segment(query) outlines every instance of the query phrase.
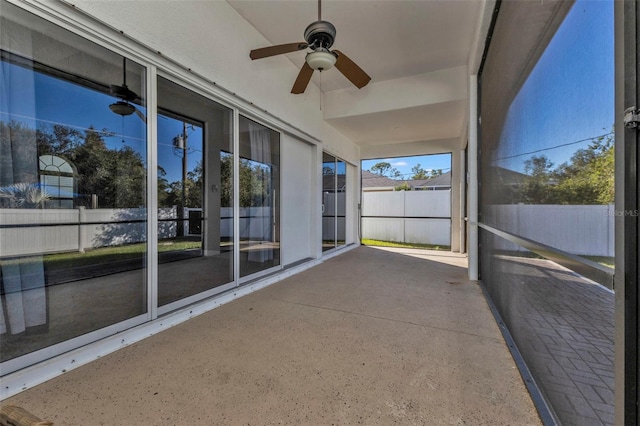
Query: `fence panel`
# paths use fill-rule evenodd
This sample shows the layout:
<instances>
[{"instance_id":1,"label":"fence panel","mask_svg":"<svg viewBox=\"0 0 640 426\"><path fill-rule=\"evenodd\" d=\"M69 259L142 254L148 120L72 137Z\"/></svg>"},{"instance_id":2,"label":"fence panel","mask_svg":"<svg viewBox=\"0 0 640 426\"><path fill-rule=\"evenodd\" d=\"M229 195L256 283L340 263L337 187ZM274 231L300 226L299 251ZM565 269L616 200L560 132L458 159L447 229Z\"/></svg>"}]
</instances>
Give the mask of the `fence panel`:
<instances>
[{"instance_id":1,"label":"fence panel","mask_svg":"<svg viewBox=\"0 0 640 426\"><path fill-rule=\"evenodd\" d=\"M450 219L451 211L451 190L442 190L440 191L404 191L382 192L364 192L362 210L362 238L387 241L442 245L449 246L451 229Z\"/></svg>"},{"instance_id":2,"label":"fence panel","mask_svg":"<svg viewBox=\"0 0 640 426\"><path fill-rule=\"evenodd\" d=\"M496 205L488 207L494 210L493 217L498 218L496 228L554 247L572 254L614 257L614 205ZM505 245L497 248L508 250L521 249L505 241Z\"/></svg>"},{"instance_id":3,"label":"fence panel","mask_svg":"<svg viewBox=\"0 0 640 426\"><path fill-rule=\"evenodd\" d=\"M400 217L405 217L404 204L404 191L390 191L388 192L367 192L363 193L362 212L363 216L377 216Z\"/></svg>"},{"instance_id":4,"label":"fence panel","mask_svg":"<svg viewBox=\"0 0 640 426\"><path fill-rule=\"evenodd\" d=\"M405 217L426 217L451 218L451 194L450 190L440 190L438 191L408 191L404 192L405 212Z\"/></svg>"}]
</instances>

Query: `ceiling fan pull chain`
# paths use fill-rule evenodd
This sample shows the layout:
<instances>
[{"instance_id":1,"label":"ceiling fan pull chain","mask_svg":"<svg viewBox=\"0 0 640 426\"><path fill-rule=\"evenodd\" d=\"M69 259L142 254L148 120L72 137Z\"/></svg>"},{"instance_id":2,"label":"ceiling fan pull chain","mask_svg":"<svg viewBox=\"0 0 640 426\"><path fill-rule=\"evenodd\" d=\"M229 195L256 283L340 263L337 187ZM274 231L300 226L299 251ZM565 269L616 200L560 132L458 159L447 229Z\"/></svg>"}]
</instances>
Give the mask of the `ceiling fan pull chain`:
<instances>
[{"instance_id":1,"label":"ceiling fan pull chain","mask_svg":"<svg viewBox=\"0 0 640 426\"><path fill-rule=\"evenodd\" d=\"M322 91L322 70L319 70L319 77L320 83L319 81L320 95L320 111L322 111L323 92Z\"/></svg>"},{"instance_id":2,"label":"ceiling fan pull chain","mask_svg":"<svg viewBox=\"0 0 640 426\"><path fill-rule=\"evenodd\" d=\"M126 86L126 57L123 56L123 86Z\"/></svg>"}]
</instances>

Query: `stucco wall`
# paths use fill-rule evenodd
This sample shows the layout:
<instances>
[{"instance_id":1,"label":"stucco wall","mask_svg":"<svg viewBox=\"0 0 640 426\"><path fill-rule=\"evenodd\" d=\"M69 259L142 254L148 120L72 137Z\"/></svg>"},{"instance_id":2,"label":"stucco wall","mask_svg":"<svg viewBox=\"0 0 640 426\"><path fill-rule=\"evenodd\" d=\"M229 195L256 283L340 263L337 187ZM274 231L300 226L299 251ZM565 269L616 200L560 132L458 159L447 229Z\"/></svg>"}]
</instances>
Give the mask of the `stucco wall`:
<instances>
[{"instance_id":1,"label":"stucco wall","mask_svg":"<svg viewBox=\"0 0 640 426\"><path fill-rule=\"evenodd\" d=\"M249 57L250 50L271 44L227 3L223 1L103 1L81 0L74 2L77 8L124 33L154 50L203 76L242 98L322 141L325 149L355 164L359 163L359 150L352 142L324 121L320 107L320 91L312 82L303 95L294 95L289 92L300 70L283 55L253 62ZM67 6L60 6L64 11Z\"/></svg>"}]
</instances>

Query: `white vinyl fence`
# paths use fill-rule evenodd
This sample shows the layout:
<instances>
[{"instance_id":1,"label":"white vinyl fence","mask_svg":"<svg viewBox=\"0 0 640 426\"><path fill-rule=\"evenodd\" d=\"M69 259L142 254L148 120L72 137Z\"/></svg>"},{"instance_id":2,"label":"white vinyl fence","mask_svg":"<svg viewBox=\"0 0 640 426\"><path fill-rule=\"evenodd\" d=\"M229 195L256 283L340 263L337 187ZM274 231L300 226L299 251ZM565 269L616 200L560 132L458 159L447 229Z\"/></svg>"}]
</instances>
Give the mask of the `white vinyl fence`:
<instances>
[{"instance_id":1,"label":"white vinyl fence","mask_svg":"<svg viewBox=\"0 0 640 426\"><path fill-rule=\"evenodd\" d=\"M451 222L451 190L439 190L437 191L414 191L364 192L362 204L362 238L387 241L440 245L450 246Z\"/></svg>"},{"instance_id":2,"label":"white vinyl fence","mask_svg":"<svg viewBox=\"0 0 640 426\"><path fill-rule=\"evenodd\" d=\"M322 237L323 241L330 241L336 239L344 238L346 234L346 192L328 192L323 194L322 229Z\"/></svg>"},{"instance_id":3,"label":"white vinyl fence","mask_svg":"<svg viewBox=\"0 0 640 426\"><path fill-rule=\"evenodd\" d=\"M614 257L614 205L496 205L490 207L488 214L497 222L493 224L496 228L561 250L572 254ZM524 250L519 247L506 241L501 241L498 248L505 250Z\"/></svg>"},{"instance_id":4,"label":"white vinyl fence","mask_svg":"<svg viewBox=\"0 0 640 426\"><path fill-rule=\"evenodd\" d=\"M143 208L113 209L0 209L0 257L4 258L9 257L73 251L82 251L93 248L143 242L147 241L147 210ZM269 207L240 208L240 238L258 241L272 241L274 235L273 222L273 210ZM177 208L158 209L158 235L159 239L175 237L178 224L173 220L165 221L161 219L177 219ZM221 208L220 237L231 239L233 235L233 208ZM191 235L188 230L188 221L185 221L185 235ZM185 217L188 217L189 211L202 209L185 209Z\"/></svg>"}]
</instances>

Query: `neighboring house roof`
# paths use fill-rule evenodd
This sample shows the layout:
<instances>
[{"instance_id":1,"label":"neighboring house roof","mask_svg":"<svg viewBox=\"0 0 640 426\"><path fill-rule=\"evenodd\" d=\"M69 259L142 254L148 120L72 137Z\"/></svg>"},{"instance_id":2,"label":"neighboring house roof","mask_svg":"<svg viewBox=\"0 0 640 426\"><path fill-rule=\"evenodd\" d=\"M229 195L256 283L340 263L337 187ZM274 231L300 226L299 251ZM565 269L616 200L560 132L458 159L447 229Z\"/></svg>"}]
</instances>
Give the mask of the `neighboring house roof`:
<instances>
[{"instance_id":1,"label":"neighboring house roof","mask_svg":"<svg viewBox=\"0 0 640 426\"><path fill-rule=\"evenodd\" d=\"M367 170L362 170L362 188L390 188L392 189L401 184L403 182L375 174Z\"/></svg>"},{"instance_id":2,"label":"neighboring house roof","mask_svg":"<svg viewBox=\"0 0 640 426\"><path fill-rule=\"evenodd\" d=\"M362 186L363 190L392 190L396 187L405 183L409 185L412 189L419 188L434 188L451 187L451 172L444 173L442 175L427 179L413 180L396 180L375 174L367 170L362 170Z\"/></svg>"},{"instance_id":3,"label":"neighboring house roof","mask_svg":"<svg viewBox=\"0 0 640 426\"><path fill-rule=\"evenodd\" d=\"M407 180L406 182L413 188L418 188L441 187L451 187L451 172L446 172L441 175L433 177L428 179L416 180Z\"/></svg>"},{"instance_id":4,"label":"neighboring house roof","mask_svg":"<svg viewBox=\"0 0 640 426\"><path fill-rule=\"evenodd\" d=\"M497 167L493 167L493 173L495 174L495 178L499 180L503 185L522 185L525 181L527 175L513 170L500 167L495 166Z\"/></svg>"},{"instance_id":5,"label":"neighboring house roof","mask_svg":"<svg viewBox=\"0 0 640 426\"><path fill-rule=\"evenodd\" d=\"M332 174L327 175L323 175L323 186L324 190L333 190L333 185L336 184L338 191L344 191L346 184L346 174L340 174L336 175ZM336 178L337 175L337 180Z\"/></svg>"}]
</instances>

